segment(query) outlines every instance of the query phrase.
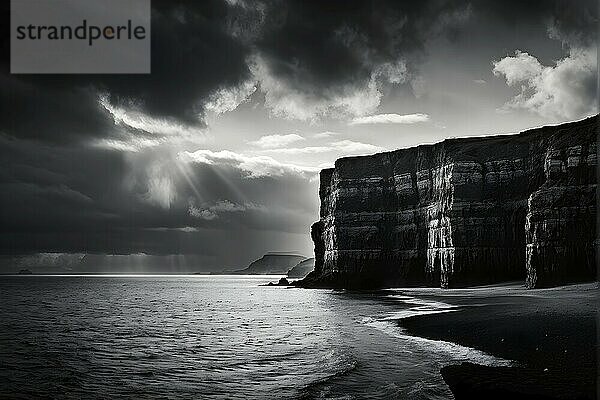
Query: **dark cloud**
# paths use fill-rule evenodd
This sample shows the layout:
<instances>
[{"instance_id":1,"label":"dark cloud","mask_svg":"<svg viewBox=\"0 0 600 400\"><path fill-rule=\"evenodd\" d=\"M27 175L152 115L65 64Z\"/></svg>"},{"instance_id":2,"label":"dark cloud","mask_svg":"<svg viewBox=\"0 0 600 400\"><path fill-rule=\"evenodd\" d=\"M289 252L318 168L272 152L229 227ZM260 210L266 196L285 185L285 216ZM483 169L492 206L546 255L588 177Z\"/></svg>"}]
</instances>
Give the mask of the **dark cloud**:
<instances>
[{"instance_id":1,"label":"dark cloud","mask_svg":"<svg viewBox=\"0 0 600 400\"><path fill-rule=\"evenodd\" d=\"M3 31L0 100L0 128L10 135L54 141L71 141L96 136L110 136L115 134L110 117L98 103L98 93L106 94L112 104L136 107L156 117L172 118L192 124L202 125L203 103L211 92L223 86L235 85L247 77L249 71L245 62L248 50L227 32L227 5L221 1L184 2L180 1L153 1L151 46L152 58L152 75L9 75L9 30L7 2L3 4Z\"/></svg>"},{"instance_id":2,"label":"dark cloud","mask_svg":"<svg viewBox=\"0 0 600 400\"><path fill-rule=\"evenodd\" d=\"M262 177L249 180L239 169L195 163L185 166L185 173L177 166L175 158L162 158L157 154L132 154L125 156L120 152L74 146L56 146L2 136L0 145L0 254L9 255L29 254L41 252L115 254L145 253L154 255L189 254L211 257L230 254L221 259L239 263L253 257L257 249L250 244L264 241L258 248L267 251L270 246L284 246L286 238L304 235L316 209L316 182L310 182L299 176ZM174 195L168 205L154 202L152 190L152 180L164 173ZM200 218L189 212L191 204L199 210L213 209L215 218ZM273 236L273 232L280 232L282 238L269 243L265 238ZM157 163L162 163L159 171L152 167Z\"/></svg>"},{"instance_id":3,"label":"dark cloud","mask_svg":"<svg viewBox=\"0 0 600 400\"><path fill-rule=\"evenodd\" d=\"M274 113L297 119L311 119L318 115L354 116L374 112L387 86L406 82L412 65L417 64L429 39L452 29L469 15L470 5L465 1L425 1L415 2L381 1L366 2L362 1L289 1L268 3L261 18L262 33L254 43L258 60L258 79L266 96L266 104Z\"/></svg>"},{"instance_id":4,"label":"dark cloud","mask_svg":"<svg viewBox=\"0 0 600 400\"><path fill-rule=\"evenodd\" d=\"M97 92L91 87L81 87L66 85L61 88L49 87L41 83L27 80L22 80L13 76L0 75L0 129L6 133L18 137L62 143L82 142L94 136L111 136L114 132L114 125L111 117L98 103Z\"/></svg>"},{"instance_id":5,"label":"dark cloud","mask_svg":"<svg viewBox=\"0 0 600 400\"><path fill-rule=\"evenodd\" d=\"M598 32L598 2L594 0L525 0L489 1L472 2L477 15L494 20L499 24L505 24L517 29L521 26L543 23L546 28L553 28L564 37L570 37L588 43L596 40Z\"/></svg>"},{"instance_id":6,"label":"dark cloud","mask_svg":"<svg viewBox=\"0 0 600 400\"><path fill-rule=\"evenodd\" d=\"M329 87L369 78L373 68L378 64L394 61L402 57L409 57L413 51L422 49L430 35L437 33L450 22L450 16L457 12L468 13L468 3L461 1L426 1L414 2L380 1L367 2L358 1L290 1L267 7L263 35L256 45L269 61L275 74L284 76L300 85L310 85L314 88L325 86Z\"/></svg>"},{"instance_id":7,"label":"dark cloud","mask_svg":"<svg viewBox=\"0 0 600 400\"><path fill-rule=\"evenodd\" d=\"M202 109L202 103L212 91L222 86L236 85L248 76L249 70L244 62L249 50L227 33L227 7L223 2L211 1L193 2L163 1L153 3L152 26L152 74L132 77L121 75L115 75L103 78L100 83L107 89L113 101L126 104L132 100L138 101L147 112L156 116L173 117L193 123L198 122Z\"/></svg>"}]
</instances>

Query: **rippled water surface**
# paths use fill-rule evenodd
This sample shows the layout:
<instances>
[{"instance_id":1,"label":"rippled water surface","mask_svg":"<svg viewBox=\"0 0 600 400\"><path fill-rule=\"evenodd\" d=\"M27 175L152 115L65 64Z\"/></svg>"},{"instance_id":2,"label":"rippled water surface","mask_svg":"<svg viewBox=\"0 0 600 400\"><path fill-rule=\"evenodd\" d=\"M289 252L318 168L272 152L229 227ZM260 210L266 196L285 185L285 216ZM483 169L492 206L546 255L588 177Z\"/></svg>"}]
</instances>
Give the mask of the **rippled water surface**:
<instances>
[{"instance_id":1,"label":"rippled water surface","mask_svg":"<svg viewBox=\"0 0 600 400\"><path fill-rule=\"evenodd\" d=\"M452 398L439 373L439 367L457 360L476 359L493 363L485 354L443 342L435 342L404 335L395 320L403 316L418 313L453 311L448 305L420 300L387 292L354 294L334 291L259 286L274 277L224 276L0 276L0 397L104 398L123 396L138 398L260 399L265 398L415 399Z\"/></svg>"}]
</instances>

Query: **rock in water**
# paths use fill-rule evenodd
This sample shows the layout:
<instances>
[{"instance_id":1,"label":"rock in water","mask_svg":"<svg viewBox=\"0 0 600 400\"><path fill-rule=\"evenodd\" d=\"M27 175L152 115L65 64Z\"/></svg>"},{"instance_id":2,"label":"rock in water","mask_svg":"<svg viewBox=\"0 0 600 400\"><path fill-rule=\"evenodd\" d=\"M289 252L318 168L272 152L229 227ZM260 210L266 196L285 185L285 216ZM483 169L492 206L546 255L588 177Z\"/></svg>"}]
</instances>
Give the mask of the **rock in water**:
<instances>
[{"instance_id":1,"label":"rock in water","mask_svg":"<svg viewBox=\"0 0 600 400\"><path fill-rule=\"evenodd\" d=\"M580 121L535 129L514 135L451 139L438 143L367 156L342 158L336 161L335 168L320 171L320 220L313 225L311 232L315 248L315 269L301 284L305 286L349 287L416 286L461 287L521 279L531 288L594 280L596 276L595 253L596 223L596 185L598 116Z\"/></svg>"},{"instance_id":2,"label":"rock in water","mask_svg":"<svg viewBox=\"0 0 600 400\"><path fill-rule=\"evenodd\" d=\"M278 285L281 286L289 286L290 284L286 278L280 278L279 282L278 280Z\"/></svg>"},{"instance_id":3,"label":"rock in water","mask_svg":"<svg viewBox=\"0 0 600 400\"><path fill-rule=\"evenodd\" d=\"M292 286L289 281L285 278L280 278L280 280L276 283L270 282L265 285L260 285L263 286Z\"/></svg>"}]
</instances>

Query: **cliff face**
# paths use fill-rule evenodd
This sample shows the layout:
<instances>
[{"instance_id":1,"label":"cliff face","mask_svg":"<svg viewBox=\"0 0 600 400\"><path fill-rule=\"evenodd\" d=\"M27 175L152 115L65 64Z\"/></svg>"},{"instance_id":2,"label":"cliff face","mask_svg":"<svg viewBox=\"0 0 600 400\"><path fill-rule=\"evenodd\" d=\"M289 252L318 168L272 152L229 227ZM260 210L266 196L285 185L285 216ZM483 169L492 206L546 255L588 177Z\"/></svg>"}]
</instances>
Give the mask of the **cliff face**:
<instances>
[{"instance_id":1,"label":"cliff face","mask_svg":"<svg viewBox=\"0 0 600 400\"><path fill-rule=\"evenodd\" d=\"M596 197L596 179L598 118L594 117L578 122L536 129L514 135L446 140L440 143L361 157L342 158L336 161L335 168L323 170L320 176L321 219L313 225L311 234L315 245L315 270L303 282L308 286L364 287L375 286L424 286L459 287L522 279L532 288L595 279Z\"/></svg>"}]
</instances>

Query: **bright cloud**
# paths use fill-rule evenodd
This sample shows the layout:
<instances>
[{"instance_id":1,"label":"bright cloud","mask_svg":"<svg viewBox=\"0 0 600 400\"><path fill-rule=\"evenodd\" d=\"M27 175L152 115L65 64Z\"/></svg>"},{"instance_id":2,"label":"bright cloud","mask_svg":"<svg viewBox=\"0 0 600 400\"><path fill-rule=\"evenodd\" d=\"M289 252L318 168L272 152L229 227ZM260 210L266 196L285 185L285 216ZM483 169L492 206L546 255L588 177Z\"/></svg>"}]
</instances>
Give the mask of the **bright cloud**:
<instances>
[{"instance_id":1,"label":"bright cloud","mask_svg":"<svg viewBox=\"0 0 600 400\"><path fill-rule=\"evenodd\" d=\"M147 201L151 203L163 207L161 208L169 209L176 196L176 191L175 184L171 176L169 169L164 165L158 163L149 167L147 174L147 191L143 197Z\"/></svg>"},{"instance_id":2,"label":"bright cloud","mask_svg":"<svg viewBox=\"0 0 600 400\"><path fill-rule=\"evenodd\" d=\"M238 106L247 101L250 97L257 89L255 81L250 80L244 82L237 86L231 87L223 87L211 94L208 101L205 105L205 109L218 115L227 112L235 110Z\"/></svg>"},{"instance_id":3,"label":"bright cloud","mask_svg":"<svg viewBox=\"0 0 600 400\"><path fill-rule=\"evenodd\" d=\"M330 131L325 131L323 132L317 133L313 135L313 137L318 139L325 138L330 138L330 137L342 135L342 133Z\"/></svg>"},{"instance_id":4,"label":"bright cloud","mask_svg":"<svg viewBox=\"0 0 600 400\"><path fill-rule=\"evenodd\" d=\"M425 122L429 121L429 117L427 114L419 113L413 114L407 114L403 115L395 114L382 114L372 115L356 118L352 120L349 124L351 125L368 124L413 124L421 122Z\"/></svg>"},{"instance_id":5,"label":"bright cloud","mask_svg":"<svg viewBox=\"0 0 600 400\"><path fill-rule=\"evenodd\" d=\"M507 85L520 88L519 93L500 110L505 110L518 108L525 109L556 120L563 119L573 119L593 114L597 112L598 97L596 87L598 70L597 65L597 47L588 48L571 48L568 56L556 62L555 66L544 66L536 58L525 52L516 51L514 56L508 56L494 63L493 73L497 76L503 76L506 80Z\"/></svg>"},{"instance_id":6,"label":"bright cloud","mask_svg":"<svg viewBox=\"0 0 600 400\"><path fill-rule=\"evenodd\" d=\"M494 75L499 76L504 75L506 81L509 86L512 86L524 81L527 81L533 77L541 75L543 67L536 58L528 54L528 53L517 50L514 56L506 57L494 63L494 67L493 71Z\"/></svg>"},{"instance_id":7,"label":"bright cloud","mask_svg":"<svg viewBox=\"0 0 600 400\"><path fill-rule=\"evenodd\" d=\"M242 204L235 203L228 200L222 200L210 205L206 205L202 207L198 207L191 203L189 205L188 212L190 216L201 219L208 220L213 220L218 218L220 214L227 213L244 212L248 210L264 210L264 207L250 202Z\"/></svg>"},{"instance_id":8,"label":"bright cloud","mask_svg":"<svg viewBox=\"0 0 600 400\"><path fill-rule=\"evenodd\" d=\"M283 154L312 154L336 152L347 155L367 154L384 151L387 149L375 145L347 140L334 142L323 146L312 146L297 148L286 148L265 150L265 152Z\"/></svg>"},{"instance_id":9,"label":"bright cloud","mask_svg":"<svg viewBox=\"0 0 600 400\"><path fill-rule=\"evenodd\" d=\"M121 139L102 139L92 142L92 146L126 152L137 152L145 148L154 147L164 143L162 140L139 137L135 137L135 135L130 135L129 137Z\"/></svg>"},{"instance_id":10,"label":"bright cloud","mask_svg":"<svg viewBox=\"0 0 600 400\"><path fill-rule=\"evenodd\" d=\"M129 109L113 106L105 95L99 97L99 103L111 116L116 126L120 128L120 137L100 139L92 143L94 146L122 151L136 152L142 149L156 146L167 143L176 143L187 142L200 143L205 141L207 137L205 130L197 126L185 124L173 119L156 118L134 108Z\"/></svg>"},{"instance_id":11,"label":"bright cloud","mask_svg":"<svg viewBox=\"0 0 600 400\"><path fill-rule=\"evenodd\" d=\"M310 90L301 90L289 82L274 75L265 61L259 56L255 56L251 63L251 70L254 76L260 84L260 89L265 95L265 106L272 114L284 118L311 121L326 116L340 118L361 116L375 112L383 97L382 88L384 84L396 84L404 82L407 77L407 71L406 64L402 61L391 63L384 63L374 68L370 76L366 81L335 88L323 89L320 93Z\"/></svg>"},{"instance_id":12,"label":"bright cloud","mask_svg":"<svg viewBox=\"0 0 600 400\"><path fill-rule=\"evenodd\" d=\"M210 165L231 167L239 169L246 174L247 178L273 177L277 177L290 174L310 178L320 170L318 168L301 166L287 163L280 162L268 156L248 156L230 151L226 150L216 152L209 150L198 150L193 152L184 151L179 154L179 158L184 161Z\"/></svg>"},{"instance_id":13,"label":"bright cloud","mask_svg":"<svg viewBox=\"0 0 600 400\"><path fill-rule=\"evenodd\" d=\"M277 148L289 145L293 143L305 140L304 137L297 134L292 134L280 135L277 134L273 135L262 136L260 139L249 143L255 146L266 149Z\"/></svg>"}]
</instances>

